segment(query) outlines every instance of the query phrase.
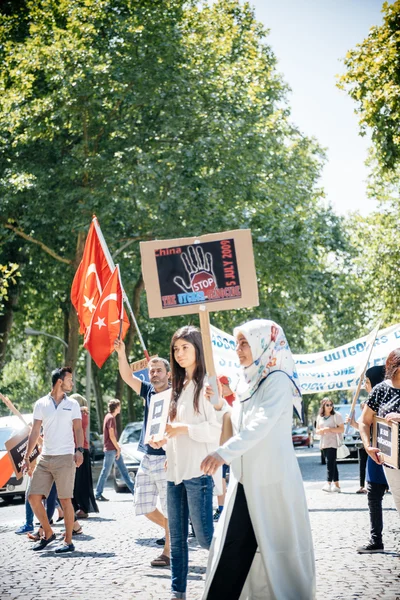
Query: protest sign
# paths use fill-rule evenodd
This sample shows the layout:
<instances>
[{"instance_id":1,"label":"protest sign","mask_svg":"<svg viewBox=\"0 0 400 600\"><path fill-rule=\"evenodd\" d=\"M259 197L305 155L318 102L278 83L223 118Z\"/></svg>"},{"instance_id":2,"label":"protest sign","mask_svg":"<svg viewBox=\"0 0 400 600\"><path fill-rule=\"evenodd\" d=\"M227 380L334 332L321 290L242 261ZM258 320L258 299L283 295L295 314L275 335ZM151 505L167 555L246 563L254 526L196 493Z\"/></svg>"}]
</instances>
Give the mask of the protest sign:
<instances>
[{"instance_id":1,"label":"protest sign","mask_svg":"<svg viewBox=\"0 0 400 600\"><path fill-rule=\"evenodd\" d=\"M398 437L399 433L399 424L396 422L389 422L382 418L378 417L375 414L373 422L373 447L380 449L380 457L382 462L397 469L399 468L399 456L398 452L399 448L399 441Z\"/></svg>"},{"instance_id":2,"label":"protest sign","mask_svg":"<svg viewBox=\"0 0 400 600\"><path fill-rule=\"evenodd\" d=\"M365 366L384 365L389 353L400 346L400 324L396 324L379 331L373 344L372 352L367 364L368 355L374 335L373 331L367 335L336 348L316 353L304 354L293 354L300 383L300 388L303 394L321 393L340 390L352 390L356 389ZM234 337L211 325L213 352L216 368L218 374L226 374L231 380L234 387L240 375L240 366L236 355Z\"/></svg>"},{"instance_id":3,"label":"protest sign","mask_svg":"<svg viewBox=\"0 0 400 600\"><path fill-rule=\"evenodd\" d=\"M15 435L5 442L5 446L9 454L10 459L14 469L15 477L19 480L23 475L22 469L30 431L29 427L26 427ZM30 463L33 467L36 460L39 455L39 447L36 445L29 458Z\"/></svg>"},{"instance_id":4,"label":"protest sign","mask_svg":"<svg viewBox=\"0 0 400 600\"><path fill-rule=\"evenodd\" d=\"M166 424L168 418L171 395L171 387L161 392L153 395L151 398L148 415L148 419L145 437L145 444L148 444L151 437L153 436L154 441L161 441L164 437Z\"/></svg>"},{"instance_id":5,"label":"protest sign","mask_svg":"<svg viewBox=\"0 0 400 600\"><path fill-rule=\"evenodd\" d=\"M142 269L147 295L149 314L151 318L198 313L200 305L207 305L208 310L216 311L249 307L258 305L258 291L250 230L237 230L194 237L146 242L140 242Z\"/></svg>"}]
</instances>

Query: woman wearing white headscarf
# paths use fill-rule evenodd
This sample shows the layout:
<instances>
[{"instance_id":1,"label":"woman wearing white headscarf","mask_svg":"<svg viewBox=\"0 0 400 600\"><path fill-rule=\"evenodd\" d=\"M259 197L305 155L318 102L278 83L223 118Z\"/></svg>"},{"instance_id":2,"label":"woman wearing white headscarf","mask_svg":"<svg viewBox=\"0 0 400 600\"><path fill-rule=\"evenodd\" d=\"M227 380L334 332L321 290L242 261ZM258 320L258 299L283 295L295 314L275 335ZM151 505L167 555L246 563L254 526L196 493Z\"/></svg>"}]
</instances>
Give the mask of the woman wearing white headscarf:
<instances>
[{"instance_id":1,"label":"woman wearing white headscarf","mask_svg":"<svg viewBox=\"0 0 400 600\"><path fill-rule=\"evenodd\" d=\"M225 507L214 535L209 558L203 600L312 600L315 596L315 565L312 539L307 506L301 474L293 448L291 434L293 402L300 394L296 381L297 376L292 355L282 328L274 322L266 320L254 320L234 329L238 357L243 370L243 376L237 390L237 400L233 403L232 418L235 435L216 451L205 458L201 465L204 472L211 475L222 463L230 464L231 475Z\"/></svg>"}]
</instances>

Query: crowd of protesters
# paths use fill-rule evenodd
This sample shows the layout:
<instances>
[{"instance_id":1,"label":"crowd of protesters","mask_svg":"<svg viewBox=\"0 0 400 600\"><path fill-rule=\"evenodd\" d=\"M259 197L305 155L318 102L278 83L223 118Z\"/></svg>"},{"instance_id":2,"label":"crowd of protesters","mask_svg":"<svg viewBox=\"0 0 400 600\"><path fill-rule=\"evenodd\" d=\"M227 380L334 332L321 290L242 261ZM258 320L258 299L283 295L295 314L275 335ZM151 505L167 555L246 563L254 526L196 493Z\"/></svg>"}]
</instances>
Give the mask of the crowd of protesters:
<instances>
[{"instance_id":1,"label":"crowd of protesters","mask_svg":"<svg viewBox=\"0 0 400 600\"><path fill-rule=\"evenodd\" d=\"M115 344L121 378L144 400L144 420L138 447L143 456L134 484L125 466L117 438L116 417L121 408L119 400L110 401L103 428L105 453L103 466L94 494L88 440L88 407L81 395L68 395L73 386L72 370L66 366L52 372L52 391L35 403L25 459L25 467L30 476L26 497L26 522L15 533L29 535L35 542L32 550L41 551L57 539L52 527L56 505L58 509L57 522L64 520L65 528L61 543L54 551L59 554L76 550L72 537L83 533L79 521L98 511L97 501L108 501L103 495L105 482L115 461L133 496L135 515L143 515L162 528L162 552L151 561L152 567L171 567L171 598L186 598L190 522L199 545L210 550L203 599L271 598L308 600L315 597L315 565L312 538L304 489L290 434L293 401L299 395L293 358L282 327L271 321L254 320L235 329L236 348L242 374L234 394L227 376L220 376L217 398L207 381L201 334L194 326L186 326L176 331L171 340L170 359L155 357L148 362L149 382L142 381L131 372L122 340L116 339ZM389 484L397 509L400 513L400 471L381 464L380 450L371 445L371 428L375 414L391 422L400 421L400 352L399 348L389 354L385 367L373 367L366 372L366 389L370 393L359 420L346 419L352 426L359 429L364 448L360 455L360 493L367 493L370 520L370 541L356 550L361 553L383 552L382 498ZM323 398L316 424L327 466L326 492L340 492L337 452L344 429L343 419L329 398ZM163 439L144 442L152 396L169 389L171 393L168 421ZM40 457L32 473L29 456L40 438L42 446ZM39 530L34 534L33 513L39 521ZM218 507L213 515L213 495L217 496Z\"/></svg>"}]
</instances>

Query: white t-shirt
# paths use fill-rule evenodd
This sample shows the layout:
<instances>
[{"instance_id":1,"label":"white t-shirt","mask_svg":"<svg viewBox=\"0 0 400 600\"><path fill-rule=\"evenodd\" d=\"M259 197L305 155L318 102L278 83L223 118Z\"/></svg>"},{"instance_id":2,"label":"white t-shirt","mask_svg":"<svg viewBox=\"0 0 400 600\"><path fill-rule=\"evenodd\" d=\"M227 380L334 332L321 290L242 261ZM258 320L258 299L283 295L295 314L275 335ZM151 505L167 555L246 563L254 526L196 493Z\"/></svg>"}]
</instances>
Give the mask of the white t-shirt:
<instances>
[{"instance_id":1,"label":"white t-shirt","mask_svg":"<svg viewBox=\"0 0 400 600\"><path fill-rule=\"evenodd\" d=\"M63 399L57 406L50 394L49 394L37 400L34 406L33 415L33 419L42 421L44 444L43 442L42 454L51 456L58 455L74 454L75 448L72 420L81 419L81 414L80 407L77 401L69 398L65 395Z\"/></svg>"},{"instance_id":2,"label":"white t-shirt","mask_svg":"<svg viewBox=\"0 0 400 600\"><path fill-rule=\"evenodd\" d=\"M342 434L328 433L320 436L320 449L331 448L338 448L341 442L342 438ZM338 426L343 424L343 419L340 413L335 412L335 414L326 419L319 415L317 421L317 429L325 427L334 428Z\"/></svg>"},{"instance_id":3,"label":"white t-shirt","mask_svg":"<svg viewBox=\"0 0 400 600\"><path fill-rule=\"evenodd\" d=\"M179 397L177 405L177 415L174 422L188 425L188 435L182 435L169 439L166 446L167 464L167 480L179 484L184 480L200 477L205 474L200 470L201 461L210 453L218 447L221 433L221 426L218 422L215 409L204 396L204 390L200 390L199 401L199 413L195 412L193 404L194 392L194 384L191 380Z\"/></svg>"}]
</instances>

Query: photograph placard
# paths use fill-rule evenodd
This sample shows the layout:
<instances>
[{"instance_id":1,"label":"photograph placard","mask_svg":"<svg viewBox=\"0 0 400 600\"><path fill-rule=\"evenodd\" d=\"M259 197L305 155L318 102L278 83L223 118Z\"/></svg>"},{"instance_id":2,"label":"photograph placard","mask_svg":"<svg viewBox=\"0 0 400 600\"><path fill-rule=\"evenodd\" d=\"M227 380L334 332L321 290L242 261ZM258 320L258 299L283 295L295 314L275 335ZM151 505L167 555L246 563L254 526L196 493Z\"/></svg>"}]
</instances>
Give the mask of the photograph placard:
<instances>
[{"instance_id":1,"label":"photograph placard","mask_svg":"<svg viewBox=\"0 0 400 600\"><path fill-rule=\"evenodd\" d=\"M157 442L162 440L164 438L165 430L168 418L171 395L171 388L152 396L151 398L148 415L148 419L145 437L145 444L148 444L151 437Z\"/></svg>"},{"instance_id":2,"label":"photograph placard","mask_svg":"<svg viewBox=\"0 0 400 600\"><path fill-rule=\"evenodd\" d=\"M389 422L382 418L374 416L373 427L373 445L375 448L379 448L382 462L397 469L399 468L399 458L398 454L399 450L399 439L398 441L399 425L397 422Z\"/></svg>"},{"instance_id":3,"label":"photograph placard","mask_svg":"<svg viewBox=\"0 0 400 600\"><path fill-rule=\"evenodd\" d=\"M236 230L219 233L209 234L197 237L162 240L141 243L142 270L146 288L149 313L150 318L198 313L200 305L207 305L209 311L226 310L256 306L259 302L251 234L251 230Z\"/></svg>"}]
</instances>

